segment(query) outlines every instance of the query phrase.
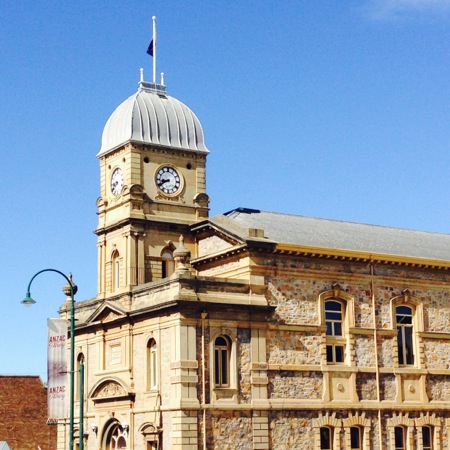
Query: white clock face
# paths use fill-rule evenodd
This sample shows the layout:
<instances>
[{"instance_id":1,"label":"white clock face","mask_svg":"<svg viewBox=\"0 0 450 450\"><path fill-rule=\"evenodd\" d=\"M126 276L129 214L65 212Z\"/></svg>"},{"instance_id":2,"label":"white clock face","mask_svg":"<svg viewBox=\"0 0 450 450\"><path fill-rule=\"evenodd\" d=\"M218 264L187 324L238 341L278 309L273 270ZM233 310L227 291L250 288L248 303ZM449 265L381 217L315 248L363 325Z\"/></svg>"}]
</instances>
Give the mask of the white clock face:
<instances>
[{"instance_id":1,"label":"white clock face","mask_svg":"<svg viewBox=\"0 0 450 450\"><path fill-rule=\"evenodd\" d=\"M156 174L155 180L158 187L163 193L168 194L173 194L177 192L181 186L181 178L177 171L172 167L168 166L164 166L159 169Z\"/></svg>"},{"instance_id":2,"label":"white clock face","mask_svg":"<svg viewBox=\"0 0 450 450\"><path fill-rule=\"evenodd\" d=\"M113 173L111 179L111 190L113 194L117 196L118 195L122 192L122 190L124 183L124 176L122 171L120 168L116 168Z\"/></svg>"}]
</instances>

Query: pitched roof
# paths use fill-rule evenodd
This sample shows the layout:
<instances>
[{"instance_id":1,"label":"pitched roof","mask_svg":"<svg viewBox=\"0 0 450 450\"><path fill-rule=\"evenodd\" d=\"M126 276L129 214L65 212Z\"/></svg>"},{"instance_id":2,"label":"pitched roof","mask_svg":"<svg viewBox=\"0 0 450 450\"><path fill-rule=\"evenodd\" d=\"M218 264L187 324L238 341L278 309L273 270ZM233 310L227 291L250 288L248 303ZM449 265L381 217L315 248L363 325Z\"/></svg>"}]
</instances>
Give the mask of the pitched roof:
<instances>
[{"instance_id":1,"label":"pitched roof","mask_svg":"<svg viewBox=\"0 0 450 450\"><path fill-rule=\"evenodd\" d=\"M381 226L285 214L242 208L238 208L224 214L228 220L233 231L237 231L237 226L242 229L255 228L264 230L264 238L280 243L304 246L343 250L417 258L450 261L450 235L444 234ZM212 218L212 220L224 225L223 215L222 218Z\"/></svg>"}]
</instances>

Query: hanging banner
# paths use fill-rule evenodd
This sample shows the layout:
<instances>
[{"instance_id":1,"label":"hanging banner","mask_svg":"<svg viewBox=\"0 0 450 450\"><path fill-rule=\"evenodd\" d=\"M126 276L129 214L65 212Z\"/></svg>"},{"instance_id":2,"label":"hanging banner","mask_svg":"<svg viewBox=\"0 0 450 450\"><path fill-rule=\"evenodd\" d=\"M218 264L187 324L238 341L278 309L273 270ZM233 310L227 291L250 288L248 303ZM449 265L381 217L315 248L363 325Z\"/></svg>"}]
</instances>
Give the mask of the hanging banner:
<instances>
[{"instance_id":1,"label":"hanging banner","mask_svg":"<svg viewBox=\"0 0 450 450\"><path fill-rule=\"evenodd\" d=\"M68 398L69 394L68 377L67 337L68 329L66 319L48 319L48 414L48 423L57 423L58 419L68 418Z\"/></svg>"}]
</instances>

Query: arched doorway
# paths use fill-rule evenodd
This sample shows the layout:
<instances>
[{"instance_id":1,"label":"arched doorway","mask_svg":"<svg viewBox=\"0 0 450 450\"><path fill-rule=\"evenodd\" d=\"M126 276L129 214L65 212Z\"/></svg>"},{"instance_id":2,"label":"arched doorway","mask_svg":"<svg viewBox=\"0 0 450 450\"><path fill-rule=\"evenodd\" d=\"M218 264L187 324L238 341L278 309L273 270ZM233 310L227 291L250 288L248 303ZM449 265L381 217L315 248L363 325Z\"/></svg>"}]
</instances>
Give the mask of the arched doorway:
<instances>
[{"instance_id":1,"label":"arched doorway","mask_svg":"<svg viewBox=\"0 0 450 450\"><path fill-rule=\"evenodd\" d=\"M117 421L112 421L105 427L104 436L102 440L102 450L128 450L128 429L123 426Z\"/></svg>"}]
</instances>

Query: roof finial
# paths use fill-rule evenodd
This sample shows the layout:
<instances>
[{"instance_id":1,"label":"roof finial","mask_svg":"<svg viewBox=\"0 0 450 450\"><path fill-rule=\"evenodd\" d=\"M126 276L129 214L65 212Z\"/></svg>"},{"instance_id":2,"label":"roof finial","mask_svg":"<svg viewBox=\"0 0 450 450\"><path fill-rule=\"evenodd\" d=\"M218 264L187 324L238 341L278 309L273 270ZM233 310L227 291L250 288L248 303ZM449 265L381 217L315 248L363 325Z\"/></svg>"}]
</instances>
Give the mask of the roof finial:
<instances>
[{"instance_id":1,"label":"roof finial","mask_svg":"<svg viewBox=\"0 0 450 450\"><path fill-rule=\"evenodd\" d=\"M177 273L181 273L189 271L188 265L190 261L191 252L189 250L184 244L184 236L180 235L178 247L174 250L173 255L176 265L175 269Z\"/></svg>"},{"instance_id":2,"label":"roof finial","mask_svg":"<svg viewBox=\"0 0 450 450\"><path fill-rule=\"evenodd\" d=\"M164 80L164 72L161 72L161 85L163 86L165 85Z\"/></svg>"},{"instance_id":3,"label":"roof finial","mask_svg":"<svg viewBox=\"0 0 450 450\"><path fill-rule=\"evenodd\" d=\"M144 80L144 69L142 68L140 68L140 82L143 82Z\"/></svg>"}]
</instances>

